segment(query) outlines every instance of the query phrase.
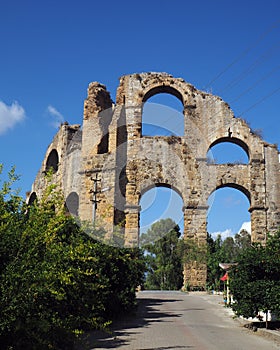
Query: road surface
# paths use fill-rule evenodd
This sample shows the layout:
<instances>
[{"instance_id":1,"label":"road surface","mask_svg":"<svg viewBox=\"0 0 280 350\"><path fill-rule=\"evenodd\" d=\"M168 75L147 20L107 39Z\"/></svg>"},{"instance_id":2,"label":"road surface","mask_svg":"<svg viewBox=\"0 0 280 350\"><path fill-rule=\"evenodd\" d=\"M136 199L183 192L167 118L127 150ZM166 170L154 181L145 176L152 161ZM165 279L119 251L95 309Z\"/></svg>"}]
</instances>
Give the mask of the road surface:
<instances>
[{"instance_id":1,"label":"road surface","mask_svg":"<svg viewBox=\"0 0 280 350\"><path fill-rule=\"evenodd\" d=\"M100 333L96 333L92 334L88 341L90 345L81 347L83 350L96 349L153 350L183 350L187 349L198 350L254 350L258 349L263 350L267 350L280 349L280 346L272 340L264 338L242 327L238 321L233 319L229 309L224 307L221 296L211 295L204 293L191 293L187 294L181 292L143 291L138 294L139 305L135 314L130 316L115 324L111 335Z\"/></svg>"}]
</instances>

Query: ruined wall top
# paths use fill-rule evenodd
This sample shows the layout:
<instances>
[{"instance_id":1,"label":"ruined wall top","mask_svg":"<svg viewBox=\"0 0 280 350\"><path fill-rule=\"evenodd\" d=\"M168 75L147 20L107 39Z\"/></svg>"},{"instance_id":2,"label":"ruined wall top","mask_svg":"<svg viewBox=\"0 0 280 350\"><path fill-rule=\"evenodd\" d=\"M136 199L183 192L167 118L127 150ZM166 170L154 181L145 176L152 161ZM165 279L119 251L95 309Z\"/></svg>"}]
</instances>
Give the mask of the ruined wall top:
<instances>
[{"instance_id":1,"label":"ruined wall top","mask_svg":"<svg viewBox=\"0 0 280 350\"><path fill-rule=\"evenodd\" d=\"M107 90L105 85L102 84L97 82L91 82L88 87L88 95L86 101L85 99L84 108L84 120L89 119L90 115L95 114L103 110L111 108L113 104L110 94Z\"/></svg>"},{"instance_id":2,"label":"ruined wall top","mask_svg":"<svg viewBox=\"0 0 280 350\"><path fill-rule=\"evenodd\" d=\"M66 198L75 190L79 200L79 214L83 220L92 220L93 174L98 174L100 187L97 214L101 215L110 211L106 225L110 226L127 221L127 229L133 228L131 235L138 231L138 218L139 202L143 193L154 186L169 186L182 196L185 210L206 210L209 195L221 187L231 187L242 191L247 197L250 203L250 211L252 222L252 231L257 239L267 230L271 230L280 225L280 175L279 152L276 145L269 144L256 134L243 119L235 117L229 105L219 97L200 90L181 78L175 78L167 73L148 72L125 75L121 77L117 90L115 105L106 86L98 82L93 82L89 84L84 104L83 126L63 124L48 148L40 170L31 190L40 197L46 184L45 179L46 170L51 166L55 168L54 181L62 188ZM153 96L162 93L172 94L182 102L181 116L183 130L170 136L146 136L142 128L145 123L144 109L143 105ZM219 164L208 162L208 152L214 145L229 142L238 145L247 153L248 162ZM154 123L154 114L149 116L149 124ZM162 126L162 114L159 113L159 120L157 125ZM171 123L175 123L171 116Z\"/></svg>"}]
</instances>

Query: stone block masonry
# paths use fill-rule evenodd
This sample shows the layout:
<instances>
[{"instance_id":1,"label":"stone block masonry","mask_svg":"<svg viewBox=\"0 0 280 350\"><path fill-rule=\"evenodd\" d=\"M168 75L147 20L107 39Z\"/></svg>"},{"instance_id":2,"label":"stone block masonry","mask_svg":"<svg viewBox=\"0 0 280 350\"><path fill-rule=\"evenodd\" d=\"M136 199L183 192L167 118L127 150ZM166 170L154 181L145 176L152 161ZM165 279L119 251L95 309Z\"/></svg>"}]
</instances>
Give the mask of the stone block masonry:
<instances>
[{"instance_id":1,"label":"stone block masonry","mask_svg":"<svg viewBox=\"0 0 280 350\"><path fill-rule=\"evenodd\" d=\"M82 221L88 221L103 226L107 232L107 238L116 231L121 235L126 246L138 245L139 231L140 199L145 192L155 186L164 186L174 189L183 199L184 237L202 245L206 243L207 229L207 200L214 191L223 187L231 187L242 191L249 200L253 241L265 243L267 232L274 233L280 227L280 176L279 153L276 145L268 144L252 131L245 121L235 117L228 104L218 97L198 90L181 78L176 78L166 73L153 73L130 74L121 77L114 104L104 84L94 82L89 85L87 97L84 104L83 126L63 124L47 149L45 158L34 182L28 200L40 199L46 185L45 173L51 166L54 170L53 180L63 191L68 209L73 215L78 215ZM153 95L167 93L176 96L182 104L184 124L184 135L176 136L142 136L142 118L143 106ZM247 164L217 164L207 162L207 153L214 145L226 142L234 143L245 151L249 160ZM206 266L195 261L185 265L184 284L194 288L205 288L206 280Z\"/></svg>"}]
</instances>

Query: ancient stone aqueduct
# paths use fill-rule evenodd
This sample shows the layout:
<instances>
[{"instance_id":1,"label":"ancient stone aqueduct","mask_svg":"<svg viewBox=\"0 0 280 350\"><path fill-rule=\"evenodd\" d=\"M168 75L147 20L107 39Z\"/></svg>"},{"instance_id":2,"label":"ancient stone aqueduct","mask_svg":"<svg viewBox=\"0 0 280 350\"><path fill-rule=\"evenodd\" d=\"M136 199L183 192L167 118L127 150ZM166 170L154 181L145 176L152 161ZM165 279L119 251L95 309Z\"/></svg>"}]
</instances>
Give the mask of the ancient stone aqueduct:
<instances>
[{"instance_id":1,"label":"ancient stone aqueduct","mask_svg":"<svg viewBox=\"0 0 280 350\"><path fill-rule=\"evenodd\" d=\"M222 187L231 187L242 191L248 198L250 205L249 211L251 216L252 240L265 242L267 232L274 232L280 227L280 175L279 152L276 145L268 144L252 131L245 121L235 117L228 104L218 97L198 90L193 86L180 78L175 78L165 73L141 73L121 77L114 104L104 85L96 82L90 83L84 105L83 125L62 125L49 146L29 196L30 203L36 198L40 198L46 185L45 173L51 166L54 170L53 181L58 184L63 191L70 211L82 220L91 221L101 218L108 232L113 232L115 225L122 227L126 246L134 246L138 244L139 232L140 199L143 194L154 186L167 186L179 193L183 200L184 230L184 237L193 238L199 243L206 241L208 200L211 193ZM143 104L154 95L167 92L178 98L182 103L184 123L184 136L142 136L142 116ZM206 154L214 145L224 142L233 143L241 147L248 156L248 164L215 164L207 162ZM185 266L184 276L185 284L201 287L205 286L206 278L206 267L194 262Z\"/></svg>"}]
</instances>

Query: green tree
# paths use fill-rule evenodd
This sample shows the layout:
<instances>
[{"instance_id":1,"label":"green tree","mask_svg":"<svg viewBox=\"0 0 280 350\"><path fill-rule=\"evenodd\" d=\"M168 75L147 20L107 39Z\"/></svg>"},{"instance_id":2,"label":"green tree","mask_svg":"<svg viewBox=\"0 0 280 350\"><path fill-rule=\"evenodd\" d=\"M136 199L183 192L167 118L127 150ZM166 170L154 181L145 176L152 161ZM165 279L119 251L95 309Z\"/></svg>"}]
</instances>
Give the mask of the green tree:
<instances>
[{"instance_id":1,"label":"green tree","mask_svg":"<svg viewBox=\"0 0 280 350\"><path fill-rule=\"evenodd\" d=\"M77 336L87 329L99 329L107 326L113 316L132 308L135 304L135 289L143 281L144 263L142 253L137 249L120 249L101 244L85 234L70 216L65 215L63 197L51 183L40 202L28 207L20 197L12 192L11 188L16 177L12 168L8 181L4 182L0 194L0 258L1 262L0 273L0 341L2 349L35 349L72 349Z\"/></svg>"},{"instance_id":2,"label":"green tree","mask_svg":"<svg viewBox=\"0 0 280 350\"><path fill-rule=\"evenodd\" d=\"M12 168L8 174L7 180L3 182L0 191L0 273L1 273L17 253L17 249L20 239L20 229L21 223L25 221L25 206L23 201L16 191L12 189L13 185L18 179L15 173L15 168ZM3 170L3 165L0 164L0 176ZM1 183L1 177L0 180Z\"/></svg>"},{"instance_id":3,"label":"green tree","mask_svg":"<svg viewBox=\"0 0 280 350\"><path fill-rule=\"evenodd\" d=\"M247 248L251 246L251 236L247 230L243 229L240 232L235 235L235 238L234 236L236 246L240 251Z\"/></svg>"},{"instance_id":4,"label":"green tree","mask_svg":"<svg viewBox=\"0 0 280 350\"><path fill-rule=\"evenodd\" d=\"M183 276L182 257L180 244L181 244L179 227L172 219L168 218L169 219L163 219L153 224L147 232L141 235L140 239L141 245L145 250L147 266L147 271L145 285L145 289L177 290L181 288L183 283Z\"/></svg>"},{"instance_id":5,"label":"green tree","mask_svg":"<svg viewBox=\"0 0 280 350\"><path fill-rule=\"evenodd\" d=\"M225 238L221 245L221 249L219 255L221 260L219 261L222 262L227 263L231 263L235 262L236 259L238 254L239 253L235 243L235 241L233 237L230 236Z\"/></svg>"},{"instance_id":6,"label":"green tree","mask_svg":"<svg viewBox=\"0 0 280 350\"><path fill-rule=\"evenodd\" d=\"M232 237L228 237L223 240L219 234L215 241L210 234L207 234L207 284L208 288L218 291L224 286L220 281L220 277L224 274L224 272L219 265L219 263L233 263L237 261L239 255L246 249L251 246L251 235L245 230L241 230L240 233L235 234L234 238Z\"/></svg>"},{"instance_id":7,"label":"green tree","mask_svg":"<svg viewBox=\"0 0 280 350\"><path fill-rule=\"evenodd\" d=\"M221 261L221 248L222 242L221 237L222 236L218 235L215 241L210 234L207 233L207 287L212 290L219 291L221 286L220 280L221 274L221 267L220 269L219 264Z\"/></svg>"},{"instance_id":8,"label":"green tree","mask_svg":"<svg viewBox=\"0 0 280 350\"><path fill-rule=\"evenodd\" d=\"M247 318L252 317L257 317L261 311L267 313L269 310L279 314L280 310L280 285L279 281L280 271L280 231L273 236L269 236L266 246L255 243L251 246L243 251L237 260L238 265L230 270L231 280L231 284L230 289L233 294L234 302L232 307L236 314Z\"/></svg>"}]
</instances>

